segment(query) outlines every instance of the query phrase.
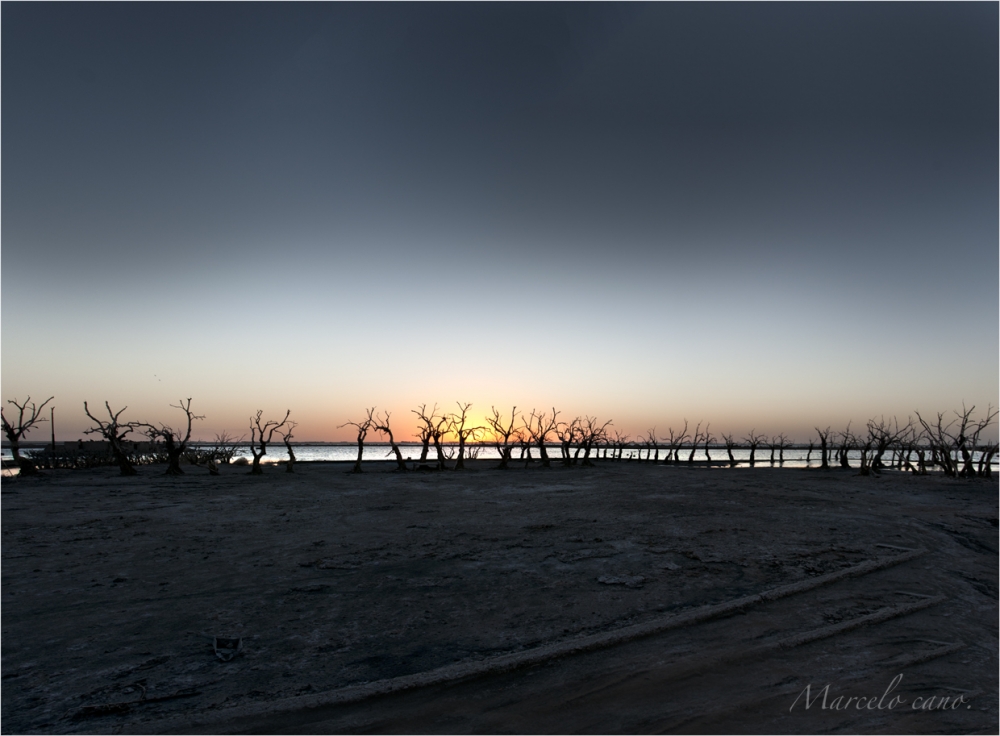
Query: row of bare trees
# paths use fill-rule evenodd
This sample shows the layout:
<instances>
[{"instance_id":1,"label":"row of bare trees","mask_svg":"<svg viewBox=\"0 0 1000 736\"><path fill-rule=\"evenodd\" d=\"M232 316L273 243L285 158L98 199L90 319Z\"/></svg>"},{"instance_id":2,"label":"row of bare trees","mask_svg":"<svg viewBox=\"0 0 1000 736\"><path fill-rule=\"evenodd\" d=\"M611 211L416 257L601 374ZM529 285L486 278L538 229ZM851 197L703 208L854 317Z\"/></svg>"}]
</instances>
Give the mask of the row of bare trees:
<instances>
[{"instance_id":1,"label":"row of bare trees","mask_svg":"<svg viewBox=\"0 0 1000 736\"><path fill-rule=\"evenodd\" d=\"M561 421L557 410L522 413L514 405L508 415L492 407L483 427L470 421L470 403L457 403L457 411L443 412L424 404L411 411L419 419L417 434L421 450L417 468L445 470L450 460L457 471L486 444L494 446L499 456L499 468L508 468L516 448L526 465L534 462L533 450L544 468L552 464L548 449L556 446L563 465L591 465L594 458L673 464L694 462L699 451L712 463L711 450L721 448L709 425L697 424L692 432L686 419L680 429L669 428L667 437L658 437L654 428L635 440L610 427L611 421L600 422L589 415ZM991 464L998 451L997 441L982 441L984 431L995 422L998 412L990 405L983 417L975 418L975 407L964 407L949 420L943 413L928 421L919 414L903 423L895 418L869 419L863 431L853 432L850 424L840 433L817 427L820 468L850 468L849 455L854 452L860 459L859 471L862 475L877 474L888 467L924 475L933 466L952 477L992 477ZM179 427L121 419L127 407L116 412L105 402L107 417L93 415L84 401L85 413L95 425L84 432L102 437L123 476L136 474L137 448L130 435L143 435L156 445L156 451L146 455L167 464L167 475L182 474L181 459L217 474L219 462L229 462L245 436L237 439L225 433L216 437L215 447L189 448L193 423L204 418L192 412L190 397L170 406L184 413ZM285 472L293 472L296 460L292 444L296 422L290 420L290 409L281 420L265 420L261 410L249 419L251 474L262 474L261 461L277 435L288 453ZM37 405L28 399L7 401L16 411L9 420L1 410L4 430L16 464L24 476L38 472L33 458L20 453L20 441L32 428L47 420L41 413L52 397ZM720 436L731 467L740 463L733 454L734 449L749 450L748 465L758 463L758 451L769 451L769 465L785 464L784 451L794 446L785 434L769 437L752 430L740 441L725 432ZM371 407L360 420L339 425L356 429L358 452L352 471L361 473L365 441L373 430L387 439L398 471L408 470L390 423L391 414ZM817 442L810 441L806 461L810 463ZM428 459L433 444L435 460Z\"/></svg>"},{"instance_id":2,"label":"row of bare trees","mask_svg":"<svg viewBox=\"0 0 1000 736\"><path fill-rule=\"evenodd\" d=\"M508 468L515 448L520 450L520 458L527 463L533 462L532 450L536 449L542 466L548 467L552 464L546 447L555 443L560 447L561 461L566 465L590 465L598 447L607 440L607 429L611 422L599 423L595 417L578 417L568 422L558 420L559 412L553 408L551 413L534 411L527 415L519 413L515 405L507 415L492 407L485 426L472 424L469 413L472 404L457 402L457 412L439 412L436 404L428 411L426 403L411 411L418 419L417 437L420 442L420 455L416 465L419 470L448 470L448 461L454 460L453 470L464 469L466 459L471 458L485 443L495 447L500 458L499 468ZM353 426L357 433L358 455L351 472L361 473L365 439L370 431L377 431L387 438L398 469L406 472L407 467L390 425L391 416L388 412L376 413L376 407L365 409L365 416L359 420L347 422L339 427ZM432 462L429 456L433 444L435 457Z\"/></svg>"},{"instance_id":3,"label":"row of bare trees","mask_svg":"<svg viewBox=\"0 0 1000 736\"><path fill-rule=\"evenodd\" d=\"M190 448L193 423L204 418L191 410L192 399L188 397L171 406L183 412L184 417L178 427L139 421L125 421L122 416L128 407L116 411L105 401L106 418L91 413L88 402L84 401L84 412L95 426L84 430L84 434L100 436L106 444L111 457L123 476L136 475L135 466L141 462L166 462L166 475L184 474L181 464L182 459L193 465L206 468L213 474L218 474L218 464L230 462L245 437L236 438L225 432L216 436L214 446ZM41 413L52 397L37 405L28 396L22 403L15 400L8 401L18 412L9 419L1 410L4 433L10 446L14 461L22 475L32 475L38 472L36 458L21 453L21 439L38 424L48 421ZM277 433L284 442L288 455L286 470L293 473L295 458L291 443L296 422L289 421L290 410L281 421L262 421L263 412L259 411L250 420L250 447L253 458L251 473L261 474L261 461ZM143 447L129 437L145 435L153 447ZM55 467L57 450L53 441L50 456ZM67 466L76 467L80 462L75 454Z\"/></svg>"}]
</instances>

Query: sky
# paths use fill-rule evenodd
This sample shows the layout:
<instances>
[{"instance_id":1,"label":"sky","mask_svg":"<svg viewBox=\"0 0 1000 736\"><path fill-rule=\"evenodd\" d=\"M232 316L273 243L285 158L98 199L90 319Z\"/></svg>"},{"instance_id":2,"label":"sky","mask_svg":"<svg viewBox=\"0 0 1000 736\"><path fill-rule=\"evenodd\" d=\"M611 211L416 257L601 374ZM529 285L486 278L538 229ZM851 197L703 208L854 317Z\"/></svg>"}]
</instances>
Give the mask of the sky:
<instances>
[{"instance_id":1,"label":"sky","mask_svg":"<svg viewBox=\"0 0 1000 736\"><path fill-rule=\"evenodd\" d=\"M2 399L55 396L57 440L75 440L89 425L82 404L128 408L122 418L176 424L178 399L193 397L197 437L246 432L252 413L279 418L290 408L298 440L347 440L366 406L390 411L404 438L415 426L414 407L471 402L474 420L494 406L594 416L631 435L702 421L718 432L765 432L807 439L814 427L998 403L998 7L996 3L413 4L149 3L2 3L2 327Z\"/></svg>"}]
</instances>

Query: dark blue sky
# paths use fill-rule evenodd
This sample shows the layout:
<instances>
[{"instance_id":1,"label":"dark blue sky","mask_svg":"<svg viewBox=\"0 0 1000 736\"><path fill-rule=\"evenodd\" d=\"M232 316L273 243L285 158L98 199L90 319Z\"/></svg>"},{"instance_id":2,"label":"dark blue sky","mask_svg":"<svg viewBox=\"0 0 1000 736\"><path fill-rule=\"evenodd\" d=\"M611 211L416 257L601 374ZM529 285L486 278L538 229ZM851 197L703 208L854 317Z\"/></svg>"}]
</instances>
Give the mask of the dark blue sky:
<instances>
[{"instance_id":1,"label":"dark blue sky","mask_svg":"<svg viewBox=\"0 0 1000 736\"><path fill-rule=\"evenodd\" d=\"M241 417L264 402L283 408L334 380L328 414L361 404L426 401L566 402L572 413L597 410L652 424L700 411L734 423L820 423L824 412L900 413L948 409L947 402L997 400L998 7L995 3L763 4L77 4L3 3L3 394L58 393L71 402L116 391L131 405L161 386L146 386L146 373L171 374L170 397L218 392L211 371L249 376L215 410ZM388 348L377 334L402 320L431 325L460 357L424 375L415 366L441 363L420 338L404 337ZM135 343L89 344L67 325L71 314L123 325ZM170 325L195 314L219 321L211 336L186 334L199 364L171 353ZM580 362L635 376L646 389L597 391L577 374ZM506 323L519 343L498 359L485 336ZM926 350L947 332L963 377ZM783 390L817 380L829 389L782 407ZM253 363L245 351L264 335L284 352ZM524 355L546 355L546 369L524 372ZM288 372L300 374L300 393L281 394ZM455 388L467 396L427 395Z\"/></svg>"}]
</instances>

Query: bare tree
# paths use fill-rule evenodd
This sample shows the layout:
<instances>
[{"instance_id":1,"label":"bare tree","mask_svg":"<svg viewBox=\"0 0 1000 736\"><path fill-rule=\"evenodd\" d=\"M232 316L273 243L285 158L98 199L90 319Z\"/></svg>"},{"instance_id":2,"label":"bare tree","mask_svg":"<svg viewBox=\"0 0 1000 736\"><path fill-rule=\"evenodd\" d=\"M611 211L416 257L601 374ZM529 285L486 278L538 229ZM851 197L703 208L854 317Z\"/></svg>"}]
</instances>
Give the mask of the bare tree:
<instances>
[{"instance_id":1,"label":"bare tree","mask_svg":"<svg viewBox=\"0 0 1000 736\"><path fill-rule=\"evenodd\" d=\"M338 427L354 426L357 430L358 455L351 472L358 473L362 473L362 462L364 441L375 420L374 418L375 406L365 410L366 416L362 421L358 422L349 421Z\"/></svg>"},{"instance_id":2,"label":"bare tree","mask_svg":"<svg viewBox=\"0 0 1000 736\"><path fill-rule=\"evenodd\" d=\"M696 425L696 429L691 438L692 446L687 462L689 463L693 463L695 454L702 438L700 430L700 422Z\"/></svg>"},{"instance_id":3,"label":"bare tree","mask_svg":"<svg viewBox=\"0 0 1000 736\"><path fill-rule=\"evenodd\" d=\"M732 434L723 434L722 437L723 441L724 441L730 467L735 467L737 464L732 451L735 445L735 443Z\"/></svg>"},{"instance_id":4,"label":"bare tree","mask_svg":"<svg viewBox=\"0 0 1000 736\"><path fill-rule=\"evenodd\" d=\"M533 410L524 425L524 429L528 434L532 443L538 448L540 457L543 467L550 467L550 460L545 447L549 435L556 431L559 424L557 420L558 412L553 408L551 416L541 413L537 413Z\"/></svg>"},{"instance_id":5,"label":"bare tree","mask_svg":"<svg viewBox=\"0 0 1000 736\"><path fill-rule=\"evenodd\" d=\"M895 417L888 421L883 417L878 420L872 419L867 423L868 437L866 444L873 452L869 469L877 474L885 468L882 458L887 450L892 447L910 432L912 427L912 419L905 425L901 426ZM867 475L866 471L861 474Z\"/></svg>"},{"instance_id":6,"label":"bare tree","mask_svg":"<svg viewBox=\"0 0 1000 736\"><path fill-rule=\"evenodd\" d=\"M18 410L17 417L9 421L0 407L3 430L9 442L13 458L22 476L34 475L38 473L38 469L32 460L21 455L19 451L20 440L37 424L48 420L40 416L42 409L55 397L50 397L38 406L31 402L29 395L21 404L15 399L7 401Z\"/></svg>"},{"instance_id":7,"label":"bare tree","mask_svg":"<svg viewBox=\"0 0 1000 736\"><path fill-rule=\"evenodd\" d=\"M286 410L286 414L281 422L271 420L261 423L263 411L259 409L255 416L250 418L250 425L251 433L250 448L253 458L251 474L262 474L261 460L266 454L267 445L271 443L274 433L286 425L291 410Z\"/></svg>"},{"instance_id":8,"label":"bare tree","mask_svg":"<svg viewBox=\"0 0 1000 736\"><path fill-rule=\"evenodd\" d=\"M593 447L606 438L608 428L613 420L608 420L603 424L599 424L596 417L585 417L580 424L579 429L580 444L583 449L582 465L587 466L594 466L590 459L590 454Z\"/></svg>"},{"instance_id":9,"label":"bare tree","mask_svg":"<svg viewBox=\"0 0 1000 736\"><path fill-rule=\"evenodd\" d=\"M685 418L683 428L677 432L672 428L669 429L669 437L665 440L669 443L665 463L679 463L679 453L682 445L688 437L688 422Z\"/></svg>"},{"instance_id":10,"label":"bare tree","mask_svg":"<svg viewBox=\"0 0 1000 736\"><path fill-rule=\"evenodd\" d=\"M517 444L520 449L520 459L525 460L525 468L534 461L531 455L532 440L530 435L523 426L516 431L515 439Z\"/></svg>"},{"instance_id":11,"label":"bare tree","mask_svg":"<svg viewBox=\"0 0 1000 736\"><path fill-rule=\"evenodd\" d=\"M286 473L293 473L296 459L291 442L293 438L293 431L297 426L297 422L292 421L287 423L285 431L279 431L279 435L281 436L288 455L288 460L286 464Z\"/></svg>"},{"instance_id":12,"label":"bare tree","mask_svg":"<svg viewBox=\"0 0 1000 736\"><path fill-rule=\"evenodd\" d=\"M120 416L128 407L124 407L116 413L111 410L108 402L104 402L109 415L109 421L104 421L96 418L89 412L88 403L84 401L85 413L97 426L83 431L87 434L100 434L108 443L113 457L120 469L121 475L126 476L136 475L137 473L124 446L125 438L132 432L144 425L139 422L120 422Z\"/></svg>"},{"instance_id":13,"label":"bare tree","mask_svg":"<svg viewBox=\"0 0 1000 736\"><path fill-rule=\"evenodd\" d=\"M776 435L769 440L767 440L767 444L770 451L769 464L772 468L775 463L775 453L777 449L779 439Z\"/></svg>"},{"instance_id":14,"label":"bare tree","mask_svg":"<svg viewBox=\"0 0 1000 736\"><path fill-rule=\"evenodd\" d=\"M709 432L709 426L711 425L706 425L706 429L702 438L705 456L708 463L711 463L711 458L709 452L709 444L715 440L714 436Z\"/></svg>"},{"instance_id":15,"label":"bare tree","mask_svg":"<svg viewBox=\"0 0 1000 736\"><path fill-rule=\"evenodd\" d=\"M224 430L221 434L216 434L213 444L213 448L210 451L216 461L227 465L231 463L238 447L245 439L245 435L237 439Z\"/></svg>"},{"instance_id":16,"label":"bare tree","mask_svg":"<svg viewBox=\"0 0 1000 736\"><path fill-rule=\"evenodd\" d=\"M645 438L642 439L642 446L646 451L645 462L649 462L653 461L653 448L656 446L657 450L656 454L658 459L658 441L655 435L655 428L647 429L647 434ZM641 450L639 460L642 461Z\"/></svg>"},{"instance_id":17,"label":"bare tree","mask_svg":"<svg viewBox=\"0 0 1000 736\"><path fill-rule=\"evenodd\" d=\"M1000 443L994 441L986 443L983 447L980 455L979 472L980 477L987 478L992 478L992 460L1000 448Z\"/></svg>"},{"instance_id":18,"label":"bare tree","mask_svg":"<svg viewBox=\"0 0 1000 736\"><path fill-rule=\"evenodd\" d=\"M179 400L179 404L170 407L179 409L185 413L186 421L186 429L175 429L163 424L157 426L146 423L142 424L146 429L146 433L152 441L159 439L163 440L167 453L167 464L166 475L180 475L185 473L180 466L180 460L186 451L191 434L193 421L204 419L204 416L194 415L190 408L192 399Z\"/></svg>"},{"instance_id":19,"label":"bare tree","mask_svg":"<svg viewBox=\"0 0 1000 736\"><path fill-rule=\"evenodd\" d=\"M390 427L390 414L387 410L382 417L377 417L375 423L374 428L381 433L387 435L390 443L391 452L394 454L397 464L397 471L402 472L406 471L407 467L400 450L397 444L395 443L393 434Z\"/></svg>"},{"instance_id":20,"label":"bare tree","mask_svg":"<svg viewBox=\"0 0 1000 736\"><path fill-rule=\"evenodd\" d=\"M609 438L609 442L612 446L612 460L621 461L626 447L630 442L630 436L621 432L616 429L613 438Z\"/></svg>"},{"instance_id":21,"label":"bare tree","mask_svg":"<svg viewBox=\"0 0 1000 736\"><path fill-rule=\"evenodd\" d=\"M875 442L875 436L869 431L868 435L863 438L857 438L857 446L860 453L859 470L859 474L863 476L867 476L871 474L870 462L871 464L870 453L872 452Z\"/></svg>"},{"instance_id":22,"label":"bare tree","mask_svg":"<svg viewBox=\"0 0 1000 736\"><path fill-rule=\"evenodd\" d=\"M988 405L985 419L978 421L971 419L975 407L967 408L963 405L962 412L954 412L957 417L945 425L943 413L938 413L935 423L927 422L918 412L917 417L929 442L932 453L932 462L940 465L945 475L952 477L973 477L977 475L988 477L992 476L990 464L996 452L992 442L988 445L980 459L980 471L977 472L974 461L974 455L980 434L996 420L997 412ZM988 454L988 463L983 461Z\"/></svg>"},{"instance_id":23,"label":"bare tree","mask_svg":"<svg viewBox=\"0 0 1000 736\"><path fill-rule=\"evenodd\" d=\"M815 429L820 438L821 462L821 469L825 470L829 470L829 461L828 446L830 431L829 425L825 430L822 430L817 427ZM812 442L810 445L810 451L812 448Z\"/></svg>"},{"instance_id":24,"label":"bare tree","mask_svg":"<svg viewBox=\"0 0 1000 736\"><path fill-rule=\"evenodd\" d=\"M766 441L766 436L762 435L756 434L754 429L751 429L748 436L743 439L747 444L750 450L749 459L749 464L751 467L755 466L755 454L758 446Z\"/></svg>"},{"instance_id":25,"label":"bare tree","mask_svg":"<svg viewBox=\"0 0 1000 736\"><path fill-rule=\"evenodd\" d=\"M467 427L468 415L468 410L471 406L471 402L464 404L456 402L459 409L458 413L453 413L447 417L447 431L453 434L457 437L459 445L456 461L455 470L465 469L464 462L467 441L476 441L484 428L477 426Z\"/></svg>"},{"instance_id":26,"label":"bare tree","mask_svg":"<svg viewBox=\"0 0 1000 736\"><path fill-rule=\"evenodd\" d=\"M992 405L988 405L985 419L981 420L971 419L976 406L966 409L963 402L963 409L961 413L956 412L959 424L954 443L963 460L963 467L959 474L962 477L972 478L977 476L974 459L975 454L978 449L979 439L982 432L993 423L997 416L997 411L993 410Z\"/></svg>"},{"instance_id":27,"label":"bare tree","mask_svg":"<svg viewBox=\"0 0 1000 736\"><path fill-rule=\"evenodd\" d=\"M449 421L447 416L434 417L434 424L431 431L431 439L434 445L437 459L437 466L438 470L447 470L446 459L442 441L447 434Z\"/></svg>"},{"instance_id":28,"label":"bare tree","mask_svg":"<svg viewBox=\"0 0 1000 736\"><path fill-rule=\"evenodd\" d=\"M565 466L572 465L571 447L578 434L579 426L581 420L578 416L569 423L561 422L556 429L556 434L559 440L562 461Z\"/></svg>"},{"instance_id":29,"label":"bare tree","mask_svg":"<svg viewBox=\"0 0 1000 736\"><path fill-rule=\"evenodd\" d=\"M849 451L856 448L858 443L856 438L850 429L851 421L844 430L838 433L839 439L837 454L840 468L848 469L851 467L849 463Z\"/></svg>"},{"instance_id":30,"label":"bare tree","mask_svg":"<svg viewBox=\"0 0 1000 736\"><path fill-rule=\"evenodd\" d=\"M436 404L428 415L425 403L416 410L412 410L424 424L420 431L420 435L424 444L420 462L422 466L426 461L428 442L433 442L437 457L437 469L442 470L447 468L441 440L448 433L448 416L438 415Z\"/></svg>"},{"instance_id":31,"label":"bare tree","mask_svg":"<svg viewBox=\"0 0 1000 736\"><path fill-rule=\"evenodd\" d=\"M513 406L509 421L503 419L495 407L491 407L493 417L487 417L486 421L493 433L493 442L500 456L500 463L497 469L507 469L511 456L511 440L518 441L518 431L515 427L518 414L515 406ZM530 453L530 444L527 449Z\"/></svg>"},{"instance_id":32,"label":"bare tree","mask_svg":"<svg viewBox=\"0 0 1000 736\"><path fill-rule=\"evenodd\" d=\"M790 448L792 444L787 436L783 433L778 436L777 441L779 456L779 466L783 466L784 462L784 450Z\"/></svg>"},{"instance_id":33,"label":"bare tree","mask_svg":"<svg viewBox=\"0 0 1000 736\"><path fill-rule=\"evenodd\" d=\"M410 412L416 414L422 423L418 428L418 437L421 443L421 453L419 459L419 466L423 467L426 466L427 458L429 451L429 446L434 426L434 419L436 416L436 404L429 414L426 412L426 404L422 404L416 409Z\"/></svg>"},{"instance_id":34,"label":"bare tree","mask_svg":"<svg viewBox=\"0 0 1000 736\"><path fill-rule=\"evenodd\" d=\"M193 448L185 454L185 459L193 466L208 470L210 475L219 476L219 463L229 464L239 445L243 441L243 437L236 439L224 431L222 434L216 434L212 446L206 449Z\"/></svg>"}]
</instances>

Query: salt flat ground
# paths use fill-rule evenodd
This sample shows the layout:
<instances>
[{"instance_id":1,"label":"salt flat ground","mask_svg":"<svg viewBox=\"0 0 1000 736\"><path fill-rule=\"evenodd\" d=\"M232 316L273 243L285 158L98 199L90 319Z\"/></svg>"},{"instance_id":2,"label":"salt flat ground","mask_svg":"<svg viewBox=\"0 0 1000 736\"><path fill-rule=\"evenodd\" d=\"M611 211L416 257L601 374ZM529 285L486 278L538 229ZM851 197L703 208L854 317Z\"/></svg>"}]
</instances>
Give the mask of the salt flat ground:
<instances>
[{"instance_id":1,"label":"salt flat ground","mask_svg":"<svg viewBox=\"0 0 1000 736\"><path fill-rule=\"evenodd\" d=\"M2 729L5 733L136 732L998 732L998 581L997 482L894 474L863 478L846 471L697 468L604 462L596 467L495 469L482 461L466 471L397 474L374 462L359 476L336 464L300 465L294 475L270 466L264 476L249 476L246 468L226 467L218 478L193 468L183 477L165 477L157 466L125 479L109 469L47 472L41 479L5 479L2 491ZM488 674L385 694L398 679L458 664ZM569 656L554 656L582 641L642 623L660 625L660 632ZM703 617L706 606L801 582L801 591ZM216 658L207 636L242 637L244 651L227 663ZM523 655L530 665L490 673L491 663ZM829 687L807 710L800 696L808 684L812 697ZM877 702L897 675L902 675L890 695Z\"/></svg>"}]
</instances>

